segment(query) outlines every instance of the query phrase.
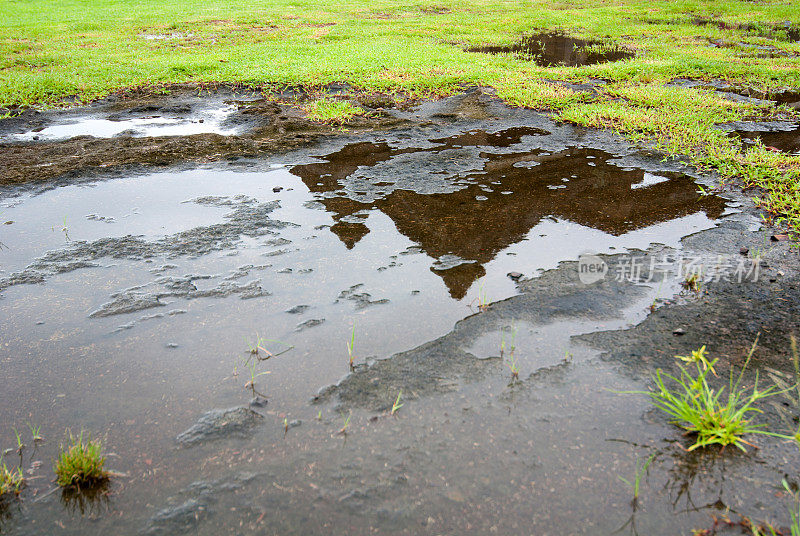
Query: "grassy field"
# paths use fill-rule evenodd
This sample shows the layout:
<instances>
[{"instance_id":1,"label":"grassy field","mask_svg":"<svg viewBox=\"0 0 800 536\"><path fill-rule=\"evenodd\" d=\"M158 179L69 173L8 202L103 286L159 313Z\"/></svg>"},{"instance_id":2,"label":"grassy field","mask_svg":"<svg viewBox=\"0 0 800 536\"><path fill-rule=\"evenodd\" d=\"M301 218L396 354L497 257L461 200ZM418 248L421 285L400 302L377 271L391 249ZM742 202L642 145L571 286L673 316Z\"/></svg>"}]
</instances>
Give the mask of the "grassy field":
<instances>
[{"instance_id":1,"label":"grassy field","mask_svg":"<svg viewBox=\"0 0 800 536\"><path fill-rule=\"evenodd\" d=\"M182 83L236 82L261 87L276 85L320 86L344 80L361 89L406 92L422 96L450 94L464 84L495 87L501 97L513 104L550 110L564 120L601 128L611 128L631 138L641 140L746 187L759 186L759 202L772 220L800 230L800 158L755 146L743 151L740 145L713 127L719 123L748 117L797 116L797 111L733 103L705 90L664 86L673 78L718 79L761 90L800 88L800 43L789 41L785 32L771 29L774 23L800 23L800 2L720 0L696 1L606 0L564 1L399 1L385 0L336 3L297 0L202 2L194 0L88 1L0 0L0 106L57 104L71 98L86 101L127 87ZM527 32L559 28L575 36L606 38L636 53L635 59L580 67L545 67L511 56L464 52L465 45L510 44ZM599 78L608 82L600 96L590 97L551 83L560 80L577 82ZM775 57L759 57L758 50L745 45L771 46ZM726 24L692 24L698 16ZM708 46L711 39L731 46Z\"/></svg>"}]
</instances>

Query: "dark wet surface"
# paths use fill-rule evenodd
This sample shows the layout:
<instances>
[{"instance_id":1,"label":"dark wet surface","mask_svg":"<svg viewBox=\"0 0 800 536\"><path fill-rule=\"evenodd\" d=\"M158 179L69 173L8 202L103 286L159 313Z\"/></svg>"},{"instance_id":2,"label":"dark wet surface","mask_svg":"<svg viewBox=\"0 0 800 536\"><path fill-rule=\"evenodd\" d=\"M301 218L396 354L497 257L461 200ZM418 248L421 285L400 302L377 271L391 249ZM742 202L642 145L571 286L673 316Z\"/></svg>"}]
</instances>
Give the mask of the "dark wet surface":
<instances>
[{"instance_id":1,"label":"dark wet surface","mask_svg":"<svg viewBox=\"0 0 800 536\"><path fill-rule=\"evenodd\" d=\"M622 60L634 57L633 53L623 49L612 43L570 37L560 33L540 33L527 36L517 43L512 45L488 45L468 48L467 52L476 52L492 54L513 54L517 57L534 62L544 67L563 66L573 67Z\"/></svg>"},{"instance_id":2,"label":"dark wet surface","mask_svg":"<svg viewBox=\"0 0 800 536\"><path fill-rule=\"evenodd\" d=\"M788 126L788 130L740 130L736 131L736 135L738 135L746 146L755 144L759 138L761 142L767 148L793 154L800 154L800 124L793 124Z\"/></svg>"},{"instance_id":3,"label":"dark wet surface","mask_svg":"<svg viewBox=\"0 0 800 536\"><path fill-rule=\"evenodd\" d=\"M646 387L646 372L626 364L654 352L645 336L634 346L614 340L615 354L597 359L610 346L574 337L630 328L644 321L655 298L671 300L679 290L676 264L686 236L699 232L691 247L709 258L729 253L750 229L750 217L720 195L700 196L689 170L600 133L557 124L533 112L505 108L490 98L472 95L424 105L398 118L426 115L427 123L393 131L332 139L307 150L277 156L136 172L124 170L32 188L8 188L3 192L0 261L0 446L14 446L12 426L41 425L45 443L25 450L21 463L32 479L21 500L0 511L3 534L518 534L611 534L631 519L630 491L617 477L633 478L636 460L657 453L634 519L640 534L690 533L727 508L763 518L784 519L786 505L772 494L799 461L796 447L764 439L757 454L710 457L688 456L680 447L681 436L641 398L611 391ZM105 441L109 467L124 474L94 496L61 497L50 484L52 461L66 429L88 428ZM626 252L669 265L665 276L649 282L610 277L595 286L580 283L575 260L586 251L603 254L611 275L624 267ZM515 330L521 381L512 383L498 352L502 334ZM747 310L729 306L725 325L758 321L775 326L769 349L776 350L791 318L772 324ZM686 352L700 341L691 324L711 321L700 308L686 321L687 343L676 338L666 352ZM274 357L256 362L256 389L249 389L248 349L259 341ZM355 325L355 370L349 371L347 345ZM386 415L401 389L404 405L396 416ZM670 338L675 317L663 322ZM338 433L351 414L346 435Z\"/></svg>"}]
</instances>

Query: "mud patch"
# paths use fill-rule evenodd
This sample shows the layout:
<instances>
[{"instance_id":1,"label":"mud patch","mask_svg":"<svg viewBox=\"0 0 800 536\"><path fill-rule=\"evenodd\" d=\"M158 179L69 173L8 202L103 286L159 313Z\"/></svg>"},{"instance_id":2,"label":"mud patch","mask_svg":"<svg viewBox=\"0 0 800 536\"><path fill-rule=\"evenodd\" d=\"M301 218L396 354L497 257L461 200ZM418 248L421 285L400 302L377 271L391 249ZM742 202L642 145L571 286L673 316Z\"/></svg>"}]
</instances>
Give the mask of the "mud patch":
<instances>
[{"instance_id":1,"label":"mud patch","mask_svg":"<svg viewBox=\"0 0 800 536\"><path fill-rule=\"evenodd\" d=\"M512 45L487 45L467 48L465 51L492 54L511 54L521 59L534 62L538 65L546 67L562 66L573 67L616 61L632 58L635 54L616 45L608 42L570 37L562 33L540 33L524 37L521 41Z\"/></svg>"}]
</instances>

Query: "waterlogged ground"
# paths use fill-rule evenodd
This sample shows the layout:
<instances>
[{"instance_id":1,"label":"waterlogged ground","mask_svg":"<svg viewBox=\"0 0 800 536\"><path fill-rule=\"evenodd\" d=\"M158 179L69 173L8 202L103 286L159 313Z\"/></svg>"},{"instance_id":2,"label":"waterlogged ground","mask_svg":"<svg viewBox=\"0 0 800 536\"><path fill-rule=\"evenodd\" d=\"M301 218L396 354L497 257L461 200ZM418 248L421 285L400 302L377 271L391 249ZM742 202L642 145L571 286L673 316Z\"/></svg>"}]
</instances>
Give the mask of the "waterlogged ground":
<instances>
[{"instance_id":1,"label":"waterlogged ground","mask_svg":"<svg viewBox=\"0 0 800 536\"><path fill-rule=\"evenodd\" d=\"M0 530L5 534L612 534L685 534L713 527L712 515L747 516L786 525L788 499L779 492L782 477L796 483L799 450L782 440L755 438L760 450L685 453L686 440L641 397L616 391L647 388L650 371L703 344L736 363L758 332L763 332L761 360L779 372L789 372L787 337L799 318L790 252L764 240L747 201L732 194L698 195L697 174L601 133L555 123L536 113L509 109L485 95L474 93L390 113L396 128L329 137L301 150L267 156L247 152L214 162L143 168L113 166L73 171L70 179L5 187L0 198L0 403L2 448L15 447L14 426L27 438L27 423L39 425L46 442L5 454L7 463L20 462L30 480L21 497L1 507ZM104 441L109 467L120 474L96 496L64 496L53 487L51 467L66 429L87 429ZM705 295L680 291L682 263L693 258L737 268L743 245L765 257L759 283L709 285ZM209 123L173 118L186 132L128 132L123 138L196 134L200 124L237 142L242 122L232 118ZM609 268L605 278L588 286L579 279L577 258L584 253L598 253ZM622 478L634 479L635 467L654 454L637 508ZM44 125L37 141L20 131L13 142L45 149L66 131ZM784 400L765 417L772 428L791 428L796 409ZM247 349L259 339L276 356L255 362ZM349 370L347 345L355 326L355 370ZM520 381L512 381L508 361L512 340ZM78 133L94 127L80 118L68 127ZM403 405L394 416L388 414L400 391ZM140 110L129 121L164 112ZM643 271L629 271L633 256ZM249 389L251 359L256 389ZM112 135L102 125L95 138Z\"/></svg>"}]
</instances>

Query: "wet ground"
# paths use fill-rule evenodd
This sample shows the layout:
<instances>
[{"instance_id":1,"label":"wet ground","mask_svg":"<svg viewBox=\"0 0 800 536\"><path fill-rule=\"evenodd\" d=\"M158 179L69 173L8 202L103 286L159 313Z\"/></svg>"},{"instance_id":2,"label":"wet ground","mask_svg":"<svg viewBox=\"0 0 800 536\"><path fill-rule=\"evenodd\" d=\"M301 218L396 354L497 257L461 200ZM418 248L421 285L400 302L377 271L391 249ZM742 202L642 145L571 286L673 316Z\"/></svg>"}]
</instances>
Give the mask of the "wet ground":
<instances>
[{"instance_id":1,"label":"wet ground","mask_svg":"<svg viewBox=\"0 0 800 536\"><path fill-rule=\"evenodd\" d=\"M686 534L713 526L712 516L739 514L786 525L788 499L779 493L782 478L797 482L798 448L775 438L755 438L759 450L686 453L687 440L641 397L615 391L647 388L654 367L672 367L672 356L705 345L725 363L738 363L759 332L758 366L791 375L788 335L798 329L797 252L784 242L770 241L748 199L734 190L699 196L698 182L708 188L715 180L604 133L556 123L538 113L509 107L475 89L452 98L399 108L373 102L374 118L360 120L345 133L309 123L259 96L170 97L145 110L139 100L102 103L83 110L1 124L6 178L0 199L0 364L0 446L14 447L13 429L39 424L46 442L5 456L25 469L30 482L20 498L3 504L0 529L5 534L613 534ZM52 484L51 466L66 428L91 430L105 441L109 467L122 474L94 496L60 494ZM141 130L110 139L104 123L113 112L134 122L146 114L168 116L187 133ZM799 409L787 399L768 407L763 420L779 431L793 427ZM633 479L636 464L655 454L636 509L630 490L618 477ZM708 281L698 293L683 291L680 284L689 264L703 266ZM580 277L578 260L595 253L608 271L595 282ZM500 344L513 334L519 380L514 382ZM59 124L94 138L47 139ZM233 107L217 122L196 119L219 105ZM146 147L176 147L166 161L153 160ZM256 361L248 349L259 342L276 356ZM355 327L354 370L350 370L347 346ZM393 416L388 414L400 391L403 407ZM189 112L163 111L183 101Z\"/></svg>"},{"instance_id":2,"label":"wet ground","mask_svg":"<svg viewBox=\"0 0 800 536\"><path fill-rule=\"evenodd\" d=\"M602 41L573 38L561 33L539 33L524 37L517 43L510 45L488 45L468 48L467 52L473 52L493 54L512 54L516 57L534 62L544 67L559 66L573 67L622 60L634 57L633 53L612 43Z\"/></svg>"}]
</instances>

